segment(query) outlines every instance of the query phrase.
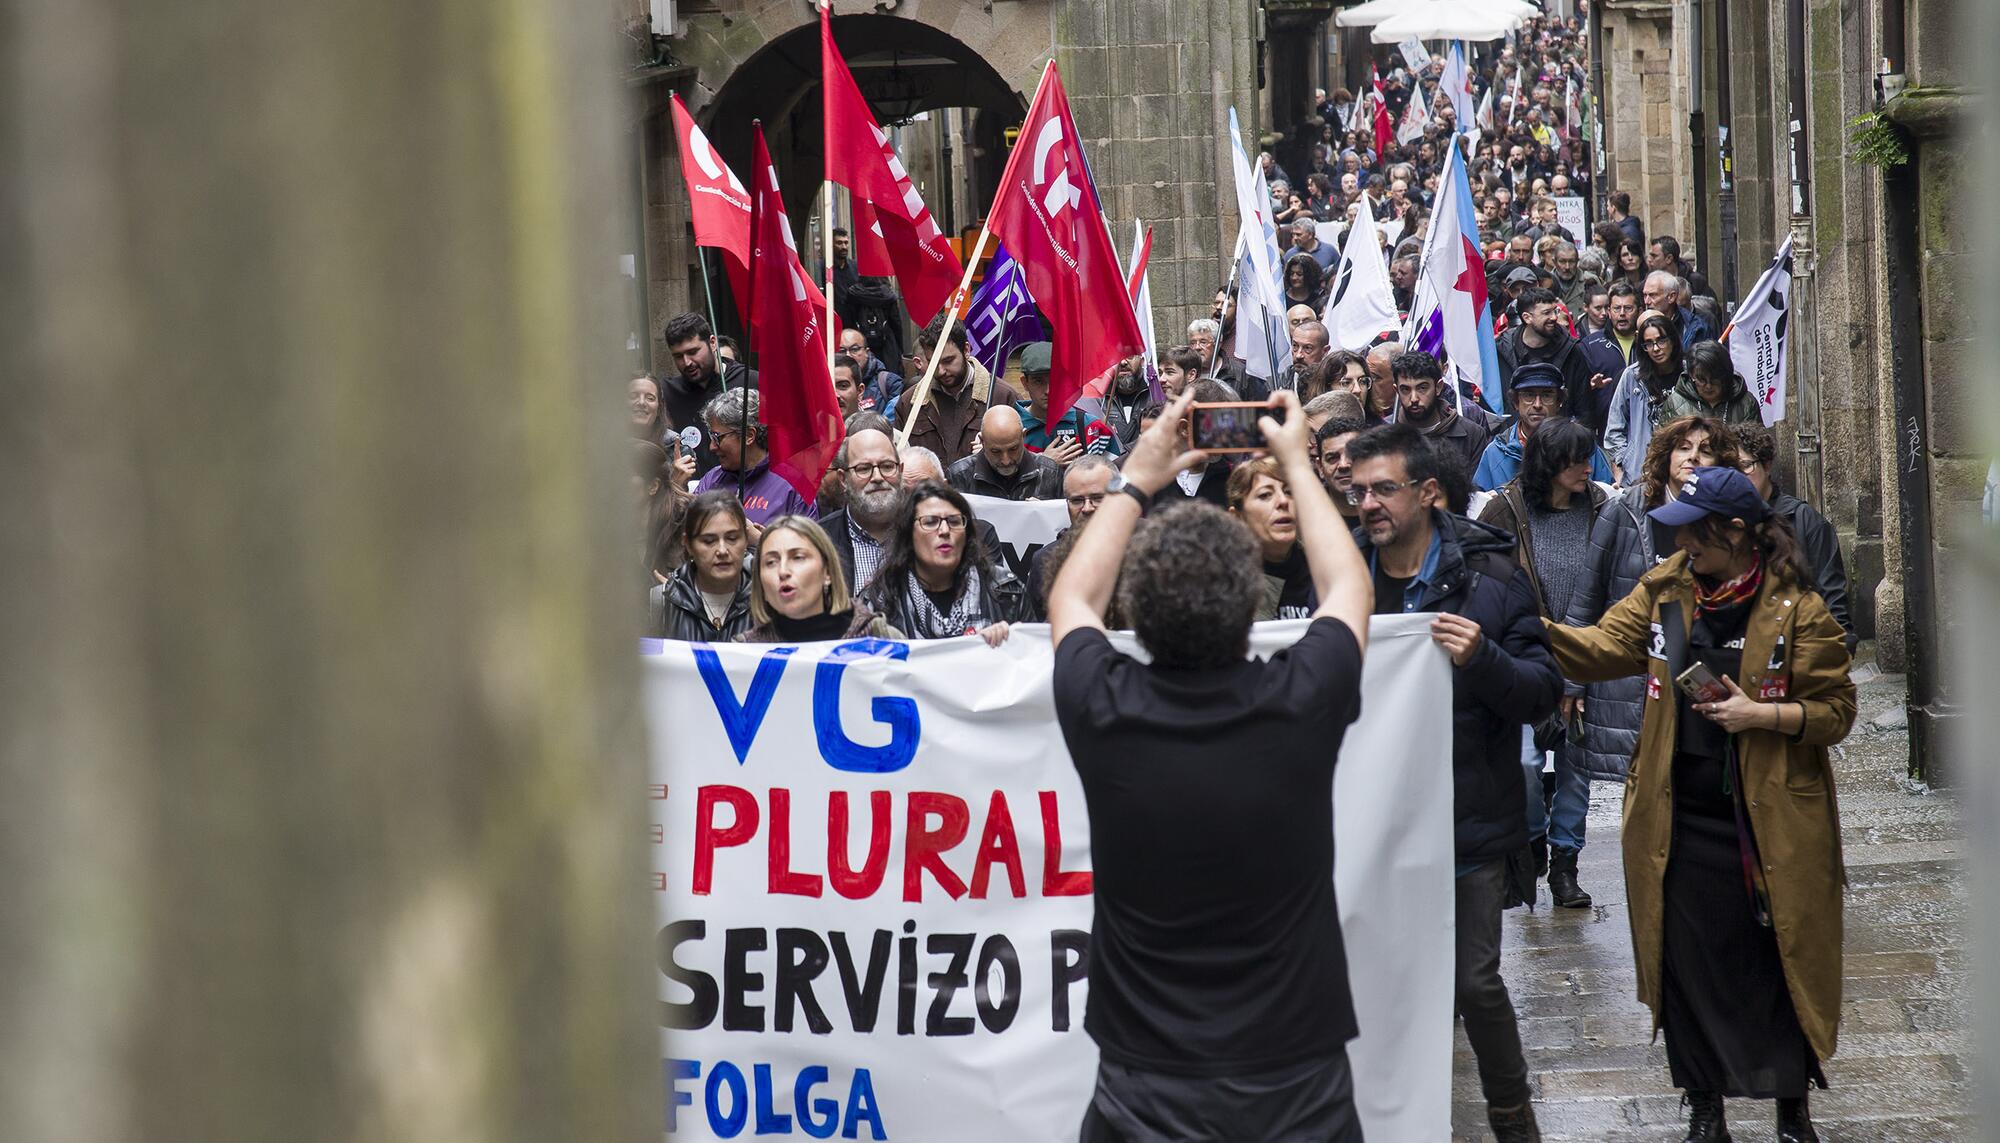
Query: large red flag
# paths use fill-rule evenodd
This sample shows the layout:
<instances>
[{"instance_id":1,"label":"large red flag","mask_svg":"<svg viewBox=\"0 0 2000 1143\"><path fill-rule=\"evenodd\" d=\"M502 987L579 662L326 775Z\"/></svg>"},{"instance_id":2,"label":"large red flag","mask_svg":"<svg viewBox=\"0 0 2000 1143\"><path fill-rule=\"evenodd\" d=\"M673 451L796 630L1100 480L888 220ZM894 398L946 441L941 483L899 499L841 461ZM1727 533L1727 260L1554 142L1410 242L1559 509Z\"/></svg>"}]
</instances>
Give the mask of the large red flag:
<instances>
[{"instance_id":1,"label":"large red flag","mask_svg":"<svg viewBox=\"0 0 2000 1143\"><path fill-rule=\"evenodd\" d=\"M879 126L834 43L828 9L820 9L823 76L823 108L826 137L826 179L846 187L856 200L856 226L861 227L860 202L869 203L913 320L927 324L950 299L963 274L963 268L895 154L891 136Z\"/></svg>"},{"instance_id":2,"label":"large red flag","mask_svg":"<svg viewBox=\"0 0 2000 1143\"><path fill-rule=\"evenodd\" d=\"M757 272L750 285L750 309L759 369L759 421L766 426L771 469L809 500L813 499L842 439L843 422L828 368L829 344L823 295L813 286L800 261L760 124L753 128L753 174L756 221L753 252Z\"/></svg>"},{"instance_id":3,"label":"large red flag","mask_svg":"<svg viewBox=\"0 0 2000 1143\"><path fill-rule=\"evenodd\" d=\"M878 277L892 277L896 272L874 209L865 199L855 198L852 202L854 229L851 237L858 273L863 276Z\"/></svg>"},{"instance_id":4,"label":"large red flag","mask_svg":"<svg viewBox=\"0 0 2000 1143\"><path fill-rule=\"evenodd\" d=\"M748 298L748 265L751 243L751 196L737 176L725 165L693 120L678 94L672 95L672 104L682 170L688 188L696 245L722 250L726 271L737 299Z\"/></svg>"},{"instance_id":5,"label":"large red flag","mask_svg":"<svg viewBox=\"0 0 2000 1143\"><path fill-rule=\"evenodd\" d=\"M1048 65L1002 177L987 224L1025 273L1030 293L1053 326L1053 354L1047 422L1053 423L1065 414L1091 380L1109 372L1122 358L1142 352L1144 343L1053 60Z\"/></svg>"}]
</instances>

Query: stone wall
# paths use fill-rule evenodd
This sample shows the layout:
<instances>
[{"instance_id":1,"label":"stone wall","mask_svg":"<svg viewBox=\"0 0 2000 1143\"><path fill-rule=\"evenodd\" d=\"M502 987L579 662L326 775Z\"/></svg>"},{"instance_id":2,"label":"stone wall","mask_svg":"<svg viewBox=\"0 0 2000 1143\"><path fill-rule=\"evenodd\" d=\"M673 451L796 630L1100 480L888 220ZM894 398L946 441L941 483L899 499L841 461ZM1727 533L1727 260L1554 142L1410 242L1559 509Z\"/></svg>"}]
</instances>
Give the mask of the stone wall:
<instances>
[{"instance_id":1,"label":"stone wall","mask_svg":"<svg viewBox=\"0 0 2000 1143\"><path fill-rule=\"evenodd\" d=\"M1675 5L1656 0L1606 0L1603 6L1605 95L1609 131L1606 142L1610 190L1630 193L1633 212L1649 234L1689 235L1692 221L1692 174L1687 136L1688 88L1685 61L1687 21Z\"/></svg>"}]
</instances>

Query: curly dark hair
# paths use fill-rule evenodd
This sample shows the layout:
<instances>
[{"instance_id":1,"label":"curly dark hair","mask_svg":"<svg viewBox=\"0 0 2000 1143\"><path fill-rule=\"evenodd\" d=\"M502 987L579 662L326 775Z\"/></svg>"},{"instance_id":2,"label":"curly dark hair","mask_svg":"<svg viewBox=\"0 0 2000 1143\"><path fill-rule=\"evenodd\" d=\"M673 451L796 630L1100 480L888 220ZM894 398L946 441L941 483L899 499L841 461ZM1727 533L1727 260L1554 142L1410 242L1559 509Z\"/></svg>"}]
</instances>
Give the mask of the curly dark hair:
<instances>
[{"instance_id":1,"label":"curly dark hair","mask_svg":"<svg viewBox=\"0 0 2000 1143\"><path fill-rule=\"evenodd\" d=\"M1740 468L1740 447L1732 428L1722 420L1700 415L1692 415L1676 419L1656 428L1647 448L1642 468L1644 493L1648 508L1662 504L1671 473L1672 454L1690 432L1702 429L1709 434L1709 446L1718 467Z\"/></svg>"},{"instance_id":2,"label":"curly dark hair","mask_svg":"<svg viewBox=\"0 0 2000 1143\"><path fill-rule=\"evenodd\" d=\"M1248 527L1213 505L1198 502L1174 505L1141 522L1126 549L1117 592L1119 607L1157 666L1178 669L1215 669L1240 660L1247 654L1250 628L1264 589L1261 555Z\"/></svg>"},{"instance_id":3,"label":"curly dark hair","mask_svg":"<svg viewBox=\"0 0 2000 1143\"><path fill-rule=\"evenodd\" d=\"M942 499L966 517L966 530L959 550L961 554L952 583L954 598L964 590L968 570L978 570L983 580L990 583L994 575L991 558L978 538L977 519L968 502L960 492L941 482L924 481L909 489L901 502L882 560L872 581L865 588L863 594L872 607L886 599L888 594L901 590L916 567L915 537L918 506L929 499Z\"/></svg>"},{"instance_id":4,"label":"curly dark hair","mask_svg":"<svg viewBox=\"0 0 2000 1143\"><path fill-rule=\"evenodd\" d=\"M1684 527L1706 546L1737 550L1744 546L1754 546L1762 558L1765 568L1789 577L1794 584L1804 589L1817 591L1817 577L1805 559L1794 531L1785 517L1774 512L1763 521L1749 526L1743 544L1733 540L1728 533L1729 522L1718 515L1708 515Z\"/></svg>"},{"instance_id":5,"label":"curly dark hair","mask_svg":"<svg viewBox=\"0 0 2000 1143\"><path fill-rule=\"evenodd\" d=\"M1519 477L1522 493L1530 507L1544 511L1551 510L1551 489L1558 474L1573 465L1588 462L1596 450L1595 433L1589 428L1571 417L1555 416L1547 419L1530 435L1526 443Z\"/></svg>"}]
</instances>

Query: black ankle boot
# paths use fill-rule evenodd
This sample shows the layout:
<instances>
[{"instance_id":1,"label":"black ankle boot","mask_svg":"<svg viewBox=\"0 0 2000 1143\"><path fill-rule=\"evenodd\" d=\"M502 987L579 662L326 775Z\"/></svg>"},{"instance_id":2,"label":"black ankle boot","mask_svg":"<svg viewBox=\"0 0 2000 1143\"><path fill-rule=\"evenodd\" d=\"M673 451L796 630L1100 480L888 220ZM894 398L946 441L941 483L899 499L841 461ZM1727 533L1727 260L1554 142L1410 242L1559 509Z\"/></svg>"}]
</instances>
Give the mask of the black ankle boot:
<instances>
[{"instance_id":1,"label":"black ankle boot","mask_svg":"<svg viewBox=\"0 0 2000 1143\"><path fill-rule=\"evenodd\" d=\"M1723 1097L1717 1093L1689 1090L1684 1094L1684 1103L1690 1107L1688 1134L1684 1143L1733 1143L1726 1124Z\"/></svg>"},{"instance_id":2,"label":"black ankle boot","mask_svg":"<svg viewBox=\"0 0 2000 1143\"><path fill-rule=\"evenodd\" d=\"M1777 1143L1818 1143L1818 1137L1811 1122L1807 1098L1802 1097L1795 1099L1777 1099Z\"/></svg>"},{"instance_id":3,"label":"black ankle boot","mask_svg":"<svg viewBox=\"0 0 2000 1143\"><path fill-rule=\"evenodd\" d=\"M1579 886L1577 875L1578 850L1557 846L1551 849L1548 879L1551 895L1556 905L1567 908L1590 908L1593 898Z\"/></svg>"},{"instance_id":4,"label":"black ankle boot","mask_svg":"<svg viewBox=\"0 0 2000 1143\"><path fill-rule=\"evenodd\" d=\"M1501 1108L1488 1105L1489 1123L1497 1143L1541 1143L1541 1136L1531 1104L1525 1102L1515 1107Z\"/></svg>"}]
</instances>

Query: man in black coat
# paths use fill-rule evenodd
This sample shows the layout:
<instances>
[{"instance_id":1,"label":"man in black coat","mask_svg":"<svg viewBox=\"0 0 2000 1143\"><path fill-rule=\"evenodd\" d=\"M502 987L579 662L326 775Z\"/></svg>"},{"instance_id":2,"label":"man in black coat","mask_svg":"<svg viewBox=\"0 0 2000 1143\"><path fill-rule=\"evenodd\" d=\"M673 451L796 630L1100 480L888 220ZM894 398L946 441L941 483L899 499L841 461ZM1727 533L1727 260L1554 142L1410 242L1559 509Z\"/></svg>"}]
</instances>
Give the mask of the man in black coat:
<instances>
[{"instance_id":1,"label":"man in black coat","mask_svg":"<svg viewBox=\"0 0 2000 1143\"><path fill-rule=\"evenodd\" d=\"M1563 326L1555 295L1541 288L1525 291L1518 300L1519 324L1508 330L1496 343L1502 393L1512 392L1511 379L1516 368L1529 362L1545 362L1555 366L1564 378L1562 413L1590 425L1600 436L1603 429L1591 383L1592 370L1579 346Z\"/></svg>"},{"instance_id":2,"label":"man in black coat","mask_svg":"<svg viewBox=\"0 0 2000 1143\"><path fill-rule=\"evenodd\" d=\"M961 492L1015 501L1059 498L1062 494L1062 466L1042 454L1026 449L1022 419L1014 408L1002 405L988 409L981 420L980 449L948 466L945 476L948 484Z\"/></svg>"},{"instance_id":3,"label":"man in black coat","mask_svg":"<svg viewBox=\"0 0 2000 1143\"><path fill-rule=\"evenodd\" d=\"M739 362L722 362L716 355L716 339L708 320L698 313L684 312L667 321L663 334L677 372L663 378L662 400L668 423L682 435L684 447L689 447L697 463L697 476L704 475L718 463L701 413L709 401L727 389L756 388L756 373Z\"/></svg>"},{"instance_id":4,"label":"man in black coat","mask_svg":"<svg viewBox=\"0 0 2000 1143\"><path fill-rule=\"evenodd\" d=\"M1375 613L1437 612L1431 637L1451 655L1456 876L1456 1006L1475 1054L1494 1136L1503 1143L1539 1140L1515 1011L1499 970L1501 915L1511 893L1532 899L1534 866L1527 857L1526 790L1520 763L1523 725L1548 716L1558 706L1563 684L1549 651L1534 590L1526 573L1512 562L1513 536L1442 510L1437 460L1426 440L1411 425L1393 424L1365 430L1346 445L1352 468L1350 495L1360 496L1361 548L1374 576Z\"/></svg>"}]
</instances>

